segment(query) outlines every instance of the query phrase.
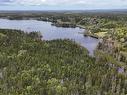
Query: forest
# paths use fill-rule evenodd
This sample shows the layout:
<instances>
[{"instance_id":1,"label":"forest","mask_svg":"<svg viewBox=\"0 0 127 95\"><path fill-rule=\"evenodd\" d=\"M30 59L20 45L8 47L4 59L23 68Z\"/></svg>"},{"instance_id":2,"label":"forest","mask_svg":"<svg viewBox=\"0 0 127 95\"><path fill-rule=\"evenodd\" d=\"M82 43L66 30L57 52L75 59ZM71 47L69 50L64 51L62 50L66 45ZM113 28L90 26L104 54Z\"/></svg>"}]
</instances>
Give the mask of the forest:
<instances>
[{"instance_id":1,"label":"forest","mask_svg":"<svg viewBox=\"0 0 127 95\"><path fill-rule=\"evenodd\" d=\"M70 12L27 12L20 13L18 12L11 13L0 13L0 18L10 19L11 20L15 19L19 20L26 19L32 19L42 21L50 21L53 25L61 23L64 24L68 23L69 25L73 25L81 28L85 28L84 36L91 36L99 39L99 44L94 52L94 56L90 56L88 50L75 42L71 40L67 39L62 40L60 39L48 41L42 40L43 34L40 34L40 32L32 32L28 33L20 30L0 29L0 95L127 95L127 12L76 12L78 13ZM69 27L66 24L64 27ZM62 26L57 25L62 28Z\"/></svg>"},{"instance_id":2,"label":"forest","mask_svg":"<svg viewBox=\"0 0 127 95\"><path fill-rule=\"evenodd\" d=\"M103 55L98 52L96 52L96 57L93 57L89 56L88 52L85 48L78 45L73 41L67 39L63 40L58 39L58 40L47 41L43 41L42 42L40 33L36 32L26 33L22 31L18 30L16 30L0 29L0 95L126 95L127 93L127 79L126 72L127 74L126 68L124 72L120 72L121 68L120 64L116 62L112 56L108 56L104 53Z\"/></svg>"}]
</instances>

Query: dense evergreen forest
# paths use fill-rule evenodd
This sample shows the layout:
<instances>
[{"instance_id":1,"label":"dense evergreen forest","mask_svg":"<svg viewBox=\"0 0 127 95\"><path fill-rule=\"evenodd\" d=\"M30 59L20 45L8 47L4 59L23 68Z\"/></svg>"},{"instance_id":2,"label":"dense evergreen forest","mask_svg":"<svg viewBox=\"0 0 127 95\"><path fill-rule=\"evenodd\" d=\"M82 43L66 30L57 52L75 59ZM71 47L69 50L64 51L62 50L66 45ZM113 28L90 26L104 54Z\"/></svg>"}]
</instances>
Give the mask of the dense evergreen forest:
<instances>
[{"instance_id":1,"label":"dense evergreen forest","mask_svg":"<svg viewBox=\"0 0 127 95\"><path fill-rule=\"evenodd\" d=\"M40 33L36 32L26 33L22 31L18 30L14 30L0 29L0 95L126 95L127 93L127 75L126 77L127 72L125 68L124 72L121 72L121 65L111 56L107 56L106 54L102 54L98 51L95 52L96 57L93 57L89 56L88 51L84 48L78 45L74 42L67 39L63 40L42 41Z\"/></svg>"},{"instance_id":2,"label":"dense evergreen forest","mask_svg":"<svg viewBox=\"0 0 127 95\"><path fill-rule=\"evenodd\" d=\"M63 40L59 39L57 40L47 41L41 40L42 36L39 32L35 32L27 33L23 31L17 30L0 29L0 95L127 95L127 15L126 11L124 12L76 12L78 13L70 12L24 12L0 13L0 17L12 20L15 19L19 20L26 19L33 19L43 21L50 21L54 25L62 26L67 27L71 26L73 27L77 26L83 28L85 28L87 32L84 33L84 36L91 36L99 39L100 41L95 51L94 56L90 56L87 50L83 47L77 44L73 41L67 39Z\"/></svg>"}]
</instances>

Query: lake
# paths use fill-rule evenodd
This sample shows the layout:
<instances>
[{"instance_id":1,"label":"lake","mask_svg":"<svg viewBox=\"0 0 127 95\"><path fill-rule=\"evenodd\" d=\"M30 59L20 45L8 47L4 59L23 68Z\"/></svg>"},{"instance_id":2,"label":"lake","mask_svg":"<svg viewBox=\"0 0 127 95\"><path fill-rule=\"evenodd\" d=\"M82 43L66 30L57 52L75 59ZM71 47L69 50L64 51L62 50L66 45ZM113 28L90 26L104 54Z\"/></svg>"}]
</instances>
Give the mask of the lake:
<instances>
[{"instance_id":1,"label":"lake","mask_svg":"<svg viewBox=\"0 0 127 95\"><path fill-rule=\"evenodd\" d=\"M69 39L73 40L82 46L88 49L88 50L91 56L92 54L93 56L93 53L96 48L98 44L99 40L91 37L84 37L82 33L86 30L76 27L78 28L70 28L56 27L51 25L51 22L47 22L34 20L12 20L4 19L0 19L0 28L3 29L15 29L22 30L26 32L39 31L42 33L43 37L44 40L48 40L61 39Z\"/></svg>"}]
</instances>

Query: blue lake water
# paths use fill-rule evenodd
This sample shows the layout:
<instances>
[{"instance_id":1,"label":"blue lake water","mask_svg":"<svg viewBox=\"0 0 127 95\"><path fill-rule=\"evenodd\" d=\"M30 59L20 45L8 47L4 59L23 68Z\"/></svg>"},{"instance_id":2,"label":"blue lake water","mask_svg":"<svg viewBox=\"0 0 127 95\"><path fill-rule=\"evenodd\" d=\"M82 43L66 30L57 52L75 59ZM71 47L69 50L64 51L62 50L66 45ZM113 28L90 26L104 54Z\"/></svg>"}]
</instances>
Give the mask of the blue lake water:
<instances>
[{"instance_id":1,"label":"blue lake water","mask_svg":"<svg viewBox=\"0 0 127 95\"><path fill-rule=\"evenodd\" d=\"M15 29L22 30L26 32L39 31L42 33L43 37L44 40L48 40L61 39L69 39L73 40L82 46L83 46L88 49L88 50L90 54L91 55L92 55L95 49L98 44L99 40L91 37L84 37L83 34L80 33L82 33L86 30L76 27L78 28L70 28L56 27L51 25L51 22L47 22L34 20L12 20L4 19L0 19L0 28L3 29Z\"/></svg>"}]
</instances>

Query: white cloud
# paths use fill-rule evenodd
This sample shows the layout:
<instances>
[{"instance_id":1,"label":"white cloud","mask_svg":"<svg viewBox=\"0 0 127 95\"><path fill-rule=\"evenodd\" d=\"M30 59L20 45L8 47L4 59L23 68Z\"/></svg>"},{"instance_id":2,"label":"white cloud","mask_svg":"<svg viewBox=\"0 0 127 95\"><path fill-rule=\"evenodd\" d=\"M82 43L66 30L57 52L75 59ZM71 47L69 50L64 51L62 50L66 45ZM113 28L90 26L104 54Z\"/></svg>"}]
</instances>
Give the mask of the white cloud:
<instances>
[{"instance_id":1,"label":"white cloud","mask_svg":"<svg viewBox=\"0 0 127 95\"><path fill-rule=\"evenodd\" d=\"M72 4L81 4L82 3L83 4L88 2L85 2L89 0L76 0L78 1L70 0L21 0L23 1L19 0L12 0L12 2L18 4L31 5L44 5L42 4L49 5L56 5L63 4L67 5Z\"/></svg>"},{"instance_id":2,"label":"white cloud","mask_svg":"<svg viewBox=\"0 0 127 95\"><path fill-rule=\"evenodd\" d=\"M93 7L101 7L99 8L104 7L120 7L127 6L127 0L0 0L0 4L5 4L10 5L8 4L13 5L36 5L34 6L41 5L47 5L52 6L52 5L56 6L60 5L58 6L62 5L60 6L66 5L70 6L69 5L77 6L82 5L87 6L92 8Z\"/></svg>"},{"instance_id":3,"label":"white cloud","mask_svg":"<svg viewBox=\"0 0 127 95\"><path fill-rule=\"evenodd\" d=\"M10 0L11 2L11 3L15 4L24 5L40 5L46 2L46 0Z\"/></svg>"}]
</instances>

